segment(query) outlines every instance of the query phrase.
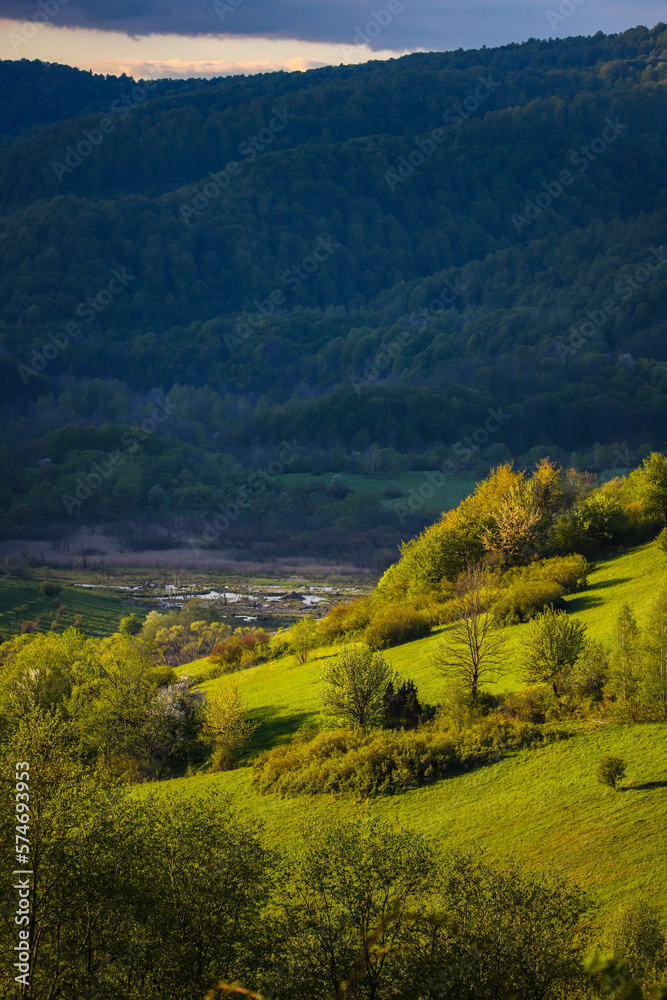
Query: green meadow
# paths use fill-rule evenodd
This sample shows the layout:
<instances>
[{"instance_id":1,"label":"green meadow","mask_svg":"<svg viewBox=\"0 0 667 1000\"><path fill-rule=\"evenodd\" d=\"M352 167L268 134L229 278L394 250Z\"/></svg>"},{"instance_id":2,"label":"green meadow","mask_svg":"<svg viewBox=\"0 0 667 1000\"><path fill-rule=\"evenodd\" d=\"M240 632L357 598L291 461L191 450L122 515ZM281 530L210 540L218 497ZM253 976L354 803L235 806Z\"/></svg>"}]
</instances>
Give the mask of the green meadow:
<instances>
[{"instance_id":1,"label":"green meadow","mask_svg":"<svg viewBox=\"0 0 667 1000\"><path fill-rule=\"evenodd\" d=\"M195 661L180 670L202 681L202 690L212 694L219 686L234 681L248 704L252 717L261 725L254 738L254 749L265 749L290 736L299 726L315 721L318 713L318 686L323 659L336 653L335 647L321 650L304 665L300 665L292 654L229 676L205 680L211 664L208 659ZM655 544L649 544L599 564L590 575L587 590L566 598L569 611L585 622L592 638L608 643L621 607L627 601L641 625L657 592L667 581L667 559ZM422 701L438 702L442 694L443 680L433 662L433 655L441 639L442 629L437 629L426 638L387 650L385 655L400 675L415 681ZM506 662L503 675L488 689L501 691L520 688L525 684L521 674L521 643L526 624L507 628Z\"/></svg>"},{"instance_id":2,"label":"green meadow","mask_svg":"<svg viewBox=\"0 0 667 1000\"><path fill-rule=\"evenodd\" d=\"M443 848L480 849L489 857L567 873L597 896L603 909L613 908L626 894L641 891L667 912L667 866L664 861L667 838L667 729L659 724L585 723L570 726L571 738L536 750L525 750L474 771L395 796L360 802L326 796L286 799L256 795L251 788L249 766L221 774L202 774L142 787L138 795L150 789L195 797L213 786L230 792L240 805L265 821L268 838L278 846L296 836L302 822L313 815L330 816L368 810L431 837ZM230 682L237 684L258 726L246 764L256 752L285 740L301 726L317 719L319 675L324 658L336 654L332 647L301 666L290 656L226 677L201 682L207 694ZM651 543L598 565L591 574L587 590L568 599L570 610L588 624L590 636L607 643L619 610L627 601L641 623L658 591L667 581L667 558ZM425 639L386 651L387 657L400 673L416 681L422 701L438 701L444 685L431 656L441 636L436 632ZM613 753L626 759L629 771L620 791L612 792L597 783L594 772L598 758ZM500 690L522 686L520 648L523 625L509 628L506 673L494 686ZM209 661L201 660L182 669L204 679Z\"/></svg>"},{"instance_id":3,"label":"green meadow","mask_svg":"<svg viewBox=\"0 0 667 1000\"><path fill-rule=\"evenodd\" d=\"M377 476L372 477L359 474L341 474L344 481L353 492L376 494L385 506L403 502L409 497L411 490L418 490L427 482L424 472L409 471L401 474L400 479L393 479ZM476 482L475 478L463 478L441 475L439 483L434 483L434 494L424 504L424 510L432 510L438 513L456 506L475 489ZM287 473L274 478L288 493L309 484L318 483L328 486L332 477L331 472L317 476L311 473ZM401 496L386 495L386 491L400 491Z\"/></svg>"},{"instance_id":4,"label":"green meadow","mask_svg":"<svg viewBox=\"0 0 667 1000\"><path fill-rule=\"evenodd\" d=\"M81 615L81 630L90 636L102 636L111 634L117 630L121 619L132 611L119 598L105 595L91 589L63 585L58 595L58 602L65 606L65 612L57 613L53 598L41 594L38 590L42 579L36 578L25 580L4 577L0 579L0 634L7 636L21 632L22 623L40 618L40 631L47 631L54 620L58 621L58 631L75 624L76 616Z\"/></svg>"},{"instance_id":5,"label":"green meadow","mask_svg":"<svg viewBox=\"0 0 667 1000\"><path fill-rule=\"evenodd\" d=\"M591 892L603 910L612 909L626 896L640 891L667 914L667 866L664 859L667 834L667 735L661 724L627 725L617 723L574 728L572 738L537 750L526 750L479 769L399 795L361 802L326 796L287 798L254 795L250 782L250 769L184 778L142 787L136 792L196 796L215 786L231 794L239 806L264 821L268 840L279 848L295 838L304 822L313 818L372 812L400 826L424 833L444 850L459 849L481 851L490 860L517 863L568 875ZM628 762L628 774L620 791L614 792L598 784L593 773L599 756L610 753L622 756Z\"/></svg>"}]
</instances>

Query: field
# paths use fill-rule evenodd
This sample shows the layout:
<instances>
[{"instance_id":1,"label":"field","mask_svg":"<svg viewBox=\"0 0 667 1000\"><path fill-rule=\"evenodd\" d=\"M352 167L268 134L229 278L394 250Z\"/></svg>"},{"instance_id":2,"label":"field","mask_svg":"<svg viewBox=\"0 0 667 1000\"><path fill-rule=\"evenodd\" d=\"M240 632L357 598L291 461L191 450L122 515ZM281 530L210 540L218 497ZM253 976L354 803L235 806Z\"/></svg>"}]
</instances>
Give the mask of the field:
<instances>
[{"instance_id":1,"label":"field","mask_svg":"<svg viewBox=\"0 0 667 1000\"><path fill-rule=\"evenodd\" d=\"M140 788L139 795L156 788L158 794L197 795L214 786L230 793L242 809L258 816L265 822L267 839L278 848L297 836L301 824L312 817L371 812L400 826L424 833L443 849L480 849L489 860L515 861L539 869L568 874L596 897L603 909L612 908L628 894L642 892L667 914L667 871L664 861L664 846L667 833L667 736L663 725L600 725L540 750L528 750L469 773L393 797L361 803L327 797L274 798L255 795L250 785L250 769L181 779ZM614 793L598 784L593 774L597 758L606 753L618 754L628 761L628 775L622 790Z\"/></svg>"},{"instance_id":2,"label":"field","mask_svg":"<svg viewBox=\"0 0 667 1000\"><path fill-rule=\"evenodd\" d=\"M399 479L366 476L358 474L341 474L344 481L353 492L364 492L377 494L384 506L391 506L396 503L406 504L412 490L417 491L429 482L425 472L411 471L402 474ZM434 494L424 502L423 511L431 510L436 514L456 506L475 489L477 480L439 474L439 483L434 484ZM310 473L289 473L274 478L286 490L290 492L300 486L319 482L328 487L332 477L331 473L315 476ZM401 496L394 496L393 491L400 492ZM391 495L387 496L385 491L391 491Z\"/></svg>"},{"instance_id":3,"label":"field","mask_svg":"<svg viewBox=\"0 0 667 1000\"><path fill-rule=\"evenodd\" d=\"M74 625L76 616L80 614L82 621L81 628L87 635L96 636L108 635L117 630L121 619L131 613L131 609L117 597L109 596L83 588L63 585L57 598L66 608L64 613L58 614L54 605L54 598L39 594L40 579L24 580L2 577L0 581L0 635L20 634L22 622L40 618L40 631L47 631L54 619L58 621L59 631L70 625Z\"/></svg>"},{"instance_id":4,"label":"field","mask_svg":"<svg viewBox=\"0 0 667 1000\"><path fill-rule=\"evenodd\" d=\"M198 775L153 786L161 794L198 795L214 785L230 792L243 808L263 818L269 839L278 844L290 840L307 817L368 810L432 837L442 848L480 848L489 856L568 873L598 896L604 908L615 906L626 894L642 891L667 912L667 870L664 864L664 845L667 832L667 727L596 722L572 726L572 738L539 750L524 751L478 770L390 798L361 803L327 797L276 798L254 795L248 766L225 774ZM336 651L330 648L302 667L291 656L233 675L259 727L249 755L287 739L302 724L316 720L318 709L318 683L322 660ZM646 545L599 565L590 575L588 590L568 598L570 610L587 623L591 637L608 642L616 615L627 601L641 622L658 590L667 582L667 560L655 545ZM439 638L437 632L426 639L387 651L388 658L401 674L415 679L422 700L437 701L443 684L430 659ZM622 790L614 794L598 784L593 774L597 759L605 753L616 753L628 761L628 774ZM495 686L500 689L520 687L520 645L523 626L510 628L507 673ZM205 676L207 660L183 668L193 676ZM210 693L230 679L220 677L201 686Z\"/></svg>"}]
</instances>

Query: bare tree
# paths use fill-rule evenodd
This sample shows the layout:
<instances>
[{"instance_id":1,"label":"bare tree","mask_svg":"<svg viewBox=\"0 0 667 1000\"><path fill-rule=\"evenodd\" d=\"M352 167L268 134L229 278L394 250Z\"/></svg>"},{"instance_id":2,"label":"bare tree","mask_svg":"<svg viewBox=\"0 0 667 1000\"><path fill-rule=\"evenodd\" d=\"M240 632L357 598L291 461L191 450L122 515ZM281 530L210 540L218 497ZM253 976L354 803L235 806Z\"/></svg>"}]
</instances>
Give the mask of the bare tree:
<instances>
[{"instance_id":1,"label":"bare tree","mask_svg":"<svg viewBox=\"0 0 667 1000\"><path fill-rule=\"evenodd\" d=\"M501 663L506 640L502 627L497 621L492 610L492 585L490 575L486 569L478 564L470 564L458 578L454 609L454 619L435 655L435 661L440 670L449 678L463 682L469 688L472 699L477 698L480 682L494 682L502 674Z\"/></svg>"}]
</instances>

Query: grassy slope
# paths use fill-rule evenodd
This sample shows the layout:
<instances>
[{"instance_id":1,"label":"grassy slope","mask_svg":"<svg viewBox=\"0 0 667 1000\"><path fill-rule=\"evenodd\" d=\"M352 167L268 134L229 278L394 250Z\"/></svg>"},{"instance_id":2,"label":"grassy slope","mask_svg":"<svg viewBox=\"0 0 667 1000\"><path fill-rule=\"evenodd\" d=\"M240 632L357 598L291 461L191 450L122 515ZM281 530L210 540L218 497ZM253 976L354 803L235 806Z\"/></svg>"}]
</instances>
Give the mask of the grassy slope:
<instances>
[{"instance_id":1,"label":"grassy slope","mask_svg":"<svg viewBox=\"0 0 667 1000\"><path fill-rule=\"evenodd\" d=\"M118 598L105 596L82 588L63 586L58 597L66 609L65 613L58 615L54 607L54 599L39 593L40 579L23 580L0 578L0 633L7 635L20 633L22 622L40 617L42 630L48 629L54 618L59 622L59 631L73 624L76 615L82 615L82 630L86 635L103 636L117 631L121 618L129 614L130 610Z\"/></svg>"},{"instance_id":2,"label":"grassy slope","mask_svg":"<svg viewBox=\"0 0 667 1000\"><path fill-rule=\"evenodd\" d=\"M301 666L290 656L235 674L233 678L247 702L253 716L262 725L256 736L256 746L264 748L274 744L277 739L286 739L298 726L315 718L318 710L318 686L323 659L336 653L332 648L321 651L318 657ZM587 624L591 636L604 642L609 642L616 618L624 602L629 603L640 622L648 612L657 590L667 582L667 559L652 543L599 565L590 576L588 590L567 598L569 609ZM431 657L440 640L439 629L428 637L387 651L386 656L399 673L414 680L424 701L436 702L441 698L442 679L431 663ZM506 672L491 689L503 690L522 687L520 650L525 624L507 629ZM195 676L205 674L209 662L203 659L185 667L183 671ZM204 690L213 693L219 686L229 683L229 678L223 677L203 684Z\"/></svg>"},{"instance_id":3,"label":"grassy slope","mask_svg":"<svg viewBox=\"0 0 667 1000\"><path fill-rule=\"evenodd\" d=\"M664 863L664 847L667 834L667 731L660 725L629 726L610 724L577 734L573 739L509 758L474 771L404 794L363 804L323 797L284 799L257 796L252 792L248 767L229 773L174 780L150 787L183 795L197 795L214 786L232 794L240 806L265 820L269 842L282 847L297 835L301 822L314 815L332 816L370 810L396 824L425 834L443 848L481 848L489 859L515 860L533 867L568 873L598 897L603 908L612 908L628 893L642 891L667 914L667 867ZM604 753L620 754L629 763L625 790L614 793L599 785L592 774L596 760Z\"/></svg>"},{"instance_id":4,"label":"grassy slope","mask_svg":"<svg viewBox=\"0 0 667 1000\"><path fill-rule=\"evenodd\" d=\"M241 805L265 819L269 838L280 843L295 835L301 821L314 813L334 814L367 808L432 837L444 847L481 846L489 855L570 872L580 883L600 892L602 904L612 906L629 891L643 890L667 912L667 868L664 863L664 846L667 833L667 726L591 725L566 742L537 751L528 751L473 772L395 797L364 804L326 798L279 799L253 795L249 769L171 781L158 786L160 793L170 789L180 794L198 794L212 785L231 791ZM315 717L321 658L299 667L291 656L233 676L259 725L253 749L264 748L288 737L299 725ZM591 574L588 591L568 598L571 609L588 624L591 636L608 642L616 615L626 600L642 621L658 589L667 582L667 561L652 544L604 563ZM435 636L388 651L388 657L401 673L414 678L424 699L436 700L442 683L428 658L439 637ZM608 793L593 778L594 764L603 753L616 753L628 761L627 791ZM497 687L521 686L517 667L522 625L509 630L508 674ZM221 677L203 686L212 691L229 680ZM194 674L205 662L185 668Z\"/></svg>"}]
</instances>

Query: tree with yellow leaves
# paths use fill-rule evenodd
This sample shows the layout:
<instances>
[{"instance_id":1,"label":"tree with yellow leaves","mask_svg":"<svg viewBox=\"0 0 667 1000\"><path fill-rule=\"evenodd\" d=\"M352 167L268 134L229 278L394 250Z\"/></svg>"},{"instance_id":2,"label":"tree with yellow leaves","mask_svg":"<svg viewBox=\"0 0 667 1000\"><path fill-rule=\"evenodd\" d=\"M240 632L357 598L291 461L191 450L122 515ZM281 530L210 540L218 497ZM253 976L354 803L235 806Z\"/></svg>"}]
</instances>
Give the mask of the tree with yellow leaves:
<instances>
[{"instance_id":1,"label":"tree with yellow leaves","mask_svg":"<svg viewBox=\"0 0 667 1000\"><path fill-rule=\"evenodd\" d=\"M204 736L212 745L211 765L213 770L229 770L233 768L257 728L257 724L247 720L247 707L240 695L236 684L230 684L223 687L212 700L207 703L205 715L206 719L203 732Z\"/></svg>"}]
</instances>

